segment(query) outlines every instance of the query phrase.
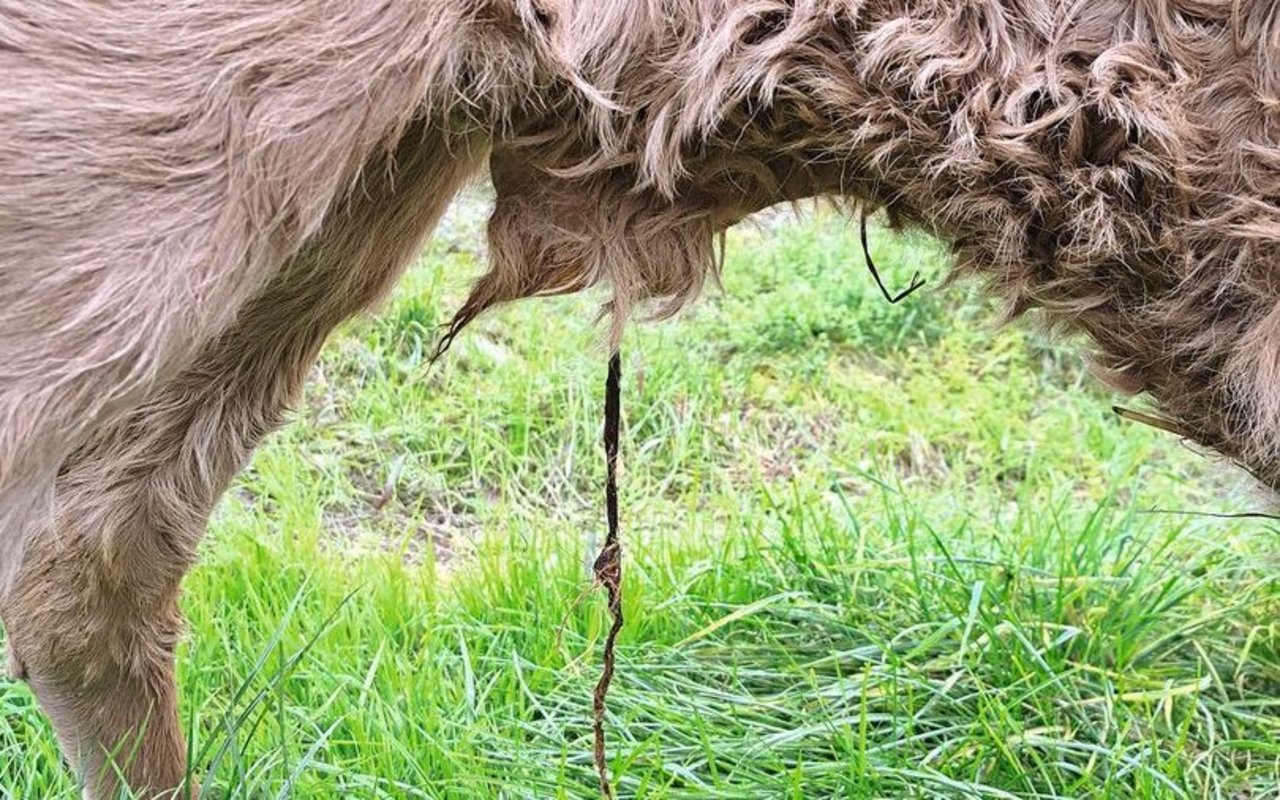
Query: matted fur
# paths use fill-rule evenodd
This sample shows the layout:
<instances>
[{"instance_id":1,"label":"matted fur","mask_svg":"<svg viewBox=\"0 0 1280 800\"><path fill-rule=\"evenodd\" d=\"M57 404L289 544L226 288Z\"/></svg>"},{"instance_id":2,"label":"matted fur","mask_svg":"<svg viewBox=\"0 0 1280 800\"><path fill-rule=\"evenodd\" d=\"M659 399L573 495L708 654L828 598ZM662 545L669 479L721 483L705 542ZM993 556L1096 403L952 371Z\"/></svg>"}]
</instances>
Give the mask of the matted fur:
<instances>
[{"instance_id":1,"label":"matted fur","mask_svg":"<svg viewBox=\"0 0 1280 800\"><path fill-rule=\"evenodd\" d=\"M498 201L489 230L493 260L449 334L495 303L604 283L612 287L613 336L642 304L669 314L693 297L714 271L715 235L755 208L816 195L886 210L897 223L920 226L955 244L959 274L977 275L1007 302L1011 317L1036 308L1047 324L1091 338L1100 374L1120 389L1149 393L1170 427L1244 465L1265 484L1280 489L1280 2L1265 0L236 0L221 2L0 0L0 604L19 673L28 677L93 797L115 789L106 751L126 752L123 774L143 793L173 789L185 772L172 675L179 584L217 496L290 403L328 330L389 288L457 189L489 155Z\"/></svg>"},{"instance_id":2,"label":"matted fur","mask_svg":"<svg viewBox=\"0 0 1280 800\"><path fill-rule=\"evenodd\" d=\"M660 296L671 311L695 293L713 267L711 236L744 212L784 199L830 194L886 209L895 221L924 228L955 244L960 272L978 275L1007 303L1011 317L1036 308L1046 324L1093 339L1099 375L1124 391L1150 393L1170 427L1244 465L1269 487L1280 487L1280 3L1191 0L848 2L837 0L654 0L598 3L559 34L556 50L603 102L572 97L526 128L530 141L502 143L494 175L501 194L493 227L495 268L478 286L460 321L494 302L608 279L624 312L638 300Z\"/></svg>"}]
</instances>

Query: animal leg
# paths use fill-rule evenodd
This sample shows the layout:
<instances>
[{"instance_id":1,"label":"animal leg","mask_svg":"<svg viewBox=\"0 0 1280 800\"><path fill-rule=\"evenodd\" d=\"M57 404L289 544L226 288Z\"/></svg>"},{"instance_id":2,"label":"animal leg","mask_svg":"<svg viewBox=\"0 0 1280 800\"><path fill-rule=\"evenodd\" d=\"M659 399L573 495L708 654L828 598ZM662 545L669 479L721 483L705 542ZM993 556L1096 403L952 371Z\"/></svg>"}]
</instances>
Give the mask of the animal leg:
<instances>
[{"instance_id":1,"label":"animal leg","mask_svg":"<svg viewBox=\"0 0 1280 800\"><path fill-rule=\"evenodd\" d=\"M474 171L477 156L459 160L457 150L411 134L391 163L370 170L365 184L332 214L332 223L244 308L234 324L186 369L113 425L99 431L64 464L56 484L56 513L47 528L34 536L2 611L14 653L93 800L115 796L122 781L142 797L170 797L184 785L187 769L174 680L174 651L183 629L178 604L180 582L193 562L212 508L259 441L283 420L326 336L336 324L381 297L412 258L460 183Z\"/></svg>"}]
</instances>

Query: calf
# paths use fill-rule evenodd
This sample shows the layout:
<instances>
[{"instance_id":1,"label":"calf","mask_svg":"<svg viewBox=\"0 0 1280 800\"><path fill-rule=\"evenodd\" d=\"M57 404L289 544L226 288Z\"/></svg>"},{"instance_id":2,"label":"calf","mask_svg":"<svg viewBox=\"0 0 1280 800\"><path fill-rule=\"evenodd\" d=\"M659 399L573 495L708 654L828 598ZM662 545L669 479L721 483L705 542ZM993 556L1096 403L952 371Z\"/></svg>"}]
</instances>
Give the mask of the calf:
<instances>
[{"instance_id":1,"label":"calf","mask_svg":"<svg viewBox=\"0 0 1280 800\"><path fill-rule=\"evenodd\" d=\"M179 588L215 502L259 441L280 422L330 329L380 299L417 252L453 194L488 164L498 195L489 230L492 260L445 337L496 303L608 283L613 338L639 307L674 313L713 274L716 235L757 208L811 196L831 196L932 232L955 246L958 274L975 274L1006 302L1010 317L1034 309L1044 324L1091 338L1098 375L1115 387L1151 397L1162 425L1242 465L1267 487L1280 488L1280 2L1268 0L235 0L213 3L0 0L0 604L15 673L28 679L92 799L114 795L120 779L146 797L175 793L187 775L173 674Z\"/></svg>"}]
</instances>

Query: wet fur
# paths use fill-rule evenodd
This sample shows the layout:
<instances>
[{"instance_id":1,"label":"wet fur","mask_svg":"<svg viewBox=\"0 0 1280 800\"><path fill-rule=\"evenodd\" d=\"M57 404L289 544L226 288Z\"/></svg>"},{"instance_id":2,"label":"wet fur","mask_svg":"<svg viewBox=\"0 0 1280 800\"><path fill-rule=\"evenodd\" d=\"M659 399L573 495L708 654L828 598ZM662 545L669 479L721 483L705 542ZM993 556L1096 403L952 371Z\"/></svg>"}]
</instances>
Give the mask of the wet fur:
<instances>
[{"instance_id":1,"label":"wet fur","mask_svg":"<svg viewBox=\"0 0 1280 800\"><path fill-rule=\"evenodd\" d=\"M1270 0L426 0L382 3L323 0L238 0L228 3L90 3L86 0L0 0L0 385L0 604L17 672L29 679L93 798L115 789L107 752L118 752L127 781L145 794L174 789L186 773L172 674L179 586L216 499L264 435L281 421L329 329L385 294L457 189L489 160L498 198L489 231L493 261L448 334L500 301L610 284L614 337L637 312L673 313L714 275L716 235L745 214L777 202L819 195L887 211L896 223L921 227L955 244L958 274L979 276L1016 316L1033 310L1047 324L1091 339L1099 374L1121 390L1148 393L1167 426L1243 465L1269 487L1280 488L1280 3Z\"/></svg>"}]
</instances>

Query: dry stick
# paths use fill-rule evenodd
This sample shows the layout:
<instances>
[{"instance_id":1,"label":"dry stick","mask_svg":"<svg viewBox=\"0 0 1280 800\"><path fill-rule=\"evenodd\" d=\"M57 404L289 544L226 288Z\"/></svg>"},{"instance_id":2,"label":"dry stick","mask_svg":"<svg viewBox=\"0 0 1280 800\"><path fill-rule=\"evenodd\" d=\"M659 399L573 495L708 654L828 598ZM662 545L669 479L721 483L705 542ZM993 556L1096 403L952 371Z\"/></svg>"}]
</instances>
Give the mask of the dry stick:
<instances>
[{"instance_id":1,"label":"dry stick","mask_svg":"<svg viewBox=\"0 0 1280 800\"><path fill-rule=\"evenodd\" d=\"M1255 520L1253 519L1280 521L1280 514L1261 512L1239 512L1235 513L1177 509L1167 509L1153 508L1140 511L1139 513L1158 515L1193 516L1217 519Z\"/></svg>"},{"instance_id":2,"label":"dry stick","mask_svg":"<svg viewBox=\"0 0 1280 800\"><path fill-rule=\"evenodd\" d=\"M610 357L606 384L604 433L603 439L607 462L606 505L608 528L606 540L594 563L595 581L606 589L612 623L606 639L602 674L595 688L593 699L594 729L594 756L602 797L611 800L615 796L609 779L604 724L607 695L615 669L615 643L624 621L621 600L621 546L618 533L618 505L617 472L621 410L620 399L621 359L616 349Z\"/></svg>"},{"instance_id":3,"label":"dry stick","mask_svg":"<svg viewBox=\"0 0 1280 800\"><path fill-rule=\"evenodd\" d=\"M1115 411L1121 419L1140 423L1176 436L1182 440L1184 444L1189 444L1193 437L1175 421L1162 417L1120 406L1111 406L1111 411ZM1267 481L1263 479L1262 474L1242 461L1231 458L1231 463L1241 468L1261 484L1266 485ZM1225 518L1252 518L1260 516L1255 512L1248 512L1242 517L1227 514ZM1263 512L1261 517L1270 520L1277 517ZM1192 451L1197 448L1191 447Z\"/></svg>"},{"instance_id":4,"label":"dry stick","mask_svg":"<svg viewBox=\"0 0 1280 800\"><path fill-rule=\"evenodd\" d=\"M1135 422L1173 434L1183 438L1189 438L1186 432L1173 421L1162 417L1134 410L1117 405L1113 405L1113 412L1125 420Z\"/></svg>"},{"instance_id":5,"label":"dry stick","mask_svg":"<svg viewBox=\"0 0 1280 800\"><path fill-rule=\"evenodd\" d=\"M917 271L908 287L895 295L891 295L884 283L871 255L869 246L867 228L867 215L864 209L861 215L860 222L860 239L866 264L884 297L891 304L896 304L912 294L923 286L925 282Z\"/></svg>"}]
</instances>

